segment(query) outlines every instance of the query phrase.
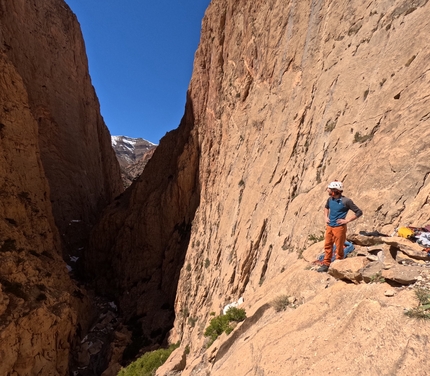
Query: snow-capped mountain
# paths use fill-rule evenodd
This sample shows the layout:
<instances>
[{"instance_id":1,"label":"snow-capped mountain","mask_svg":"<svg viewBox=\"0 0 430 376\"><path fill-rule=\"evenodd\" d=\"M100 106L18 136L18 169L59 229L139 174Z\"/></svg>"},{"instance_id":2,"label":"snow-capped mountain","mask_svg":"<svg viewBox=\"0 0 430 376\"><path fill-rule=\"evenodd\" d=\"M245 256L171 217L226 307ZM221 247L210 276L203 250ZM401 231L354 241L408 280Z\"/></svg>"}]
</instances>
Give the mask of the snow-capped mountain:
<instances>
[{"instance_id":1,"label":"snow-capped mountain","mask_svg":"<svg viewBox=\"0 0 430 376\"><path fill-rule=\"evenodd\" d=\"M141 138L133 138L125 136L111 136L112 146L115 152L120 165L123 182L125 187L127 187L131 184L132 180L139 176L142 172L146 164L151 157L157 145Z\"/></svg>"}]
</instances>

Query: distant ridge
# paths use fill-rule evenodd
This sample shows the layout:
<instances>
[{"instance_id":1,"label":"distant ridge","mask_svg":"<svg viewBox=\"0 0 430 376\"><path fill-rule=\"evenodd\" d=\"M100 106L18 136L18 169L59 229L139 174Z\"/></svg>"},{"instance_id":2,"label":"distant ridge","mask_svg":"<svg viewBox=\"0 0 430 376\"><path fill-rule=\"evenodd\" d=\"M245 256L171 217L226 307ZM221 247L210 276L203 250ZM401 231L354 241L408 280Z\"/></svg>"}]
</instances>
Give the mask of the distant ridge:
<instances>
[{"instance_id":1,"label":"distant ridge","mask_svg":"<svg viewBox=\"0 0 430 376\"><path fill-rule=\"evenodd\" d=\"M156 149L157 145L142 138L133 138L121 135L119 136L111 136L111 142L121 169L121 175L125 189L130 185L131 185L132 181L141 174L144 168Z\"/></svg>"}]
</instances>

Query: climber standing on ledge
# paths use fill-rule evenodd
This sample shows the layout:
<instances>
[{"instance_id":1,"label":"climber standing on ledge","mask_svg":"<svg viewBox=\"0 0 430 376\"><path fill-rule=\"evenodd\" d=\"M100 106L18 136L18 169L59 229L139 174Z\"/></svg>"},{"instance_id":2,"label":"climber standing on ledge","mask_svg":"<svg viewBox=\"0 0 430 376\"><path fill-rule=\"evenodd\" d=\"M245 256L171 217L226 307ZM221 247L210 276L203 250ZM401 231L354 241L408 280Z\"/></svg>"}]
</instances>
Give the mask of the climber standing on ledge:
<instances>
[{"instance_id":1,"label":"climber standing on ledge","mask_svg":"<svg viewBox=\"0 0 430 376\"><path fill-rule=\"evenodd\" d=\"M325 251L324 259L321 267L316 271L321 272L327 272L331 263L333 251L333 244L336 244L336 260L342 260L344 257L344 244L346 239L347 223L351 222L358 218L364 213L354 204L352 200L342 195L343 189L343 184L336 180L329 184L327 190L330 197L327 200L324 211L326 224L325 241L324 247ZM347 219L346 218L347 214L350 209L355 214Z\"/></svg>"}]
</instances>

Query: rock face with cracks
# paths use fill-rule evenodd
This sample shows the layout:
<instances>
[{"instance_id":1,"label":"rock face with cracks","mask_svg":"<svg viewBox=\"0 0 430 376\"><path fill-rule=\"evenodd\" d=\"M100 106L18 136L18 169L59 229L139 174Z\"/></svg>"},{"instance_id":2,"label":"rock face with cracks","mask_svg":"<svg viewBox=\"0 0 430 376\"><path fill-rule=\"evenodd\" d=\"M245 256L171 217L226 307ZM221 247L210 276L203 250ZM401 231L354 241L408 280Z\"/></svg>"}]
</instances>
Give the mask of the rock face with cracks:
<instances>
[{"instance_id":1,"label":"rock face with cracks","mask_svg":"<svg viewBox=\"0 0 430 376\"><path fill-rule=\"evenodd\" d=\"M178 129L164 136L141 176L108 207L92 234L90 247L85 250L85 267L99 292L114 298L125 318L135 325L143 343L181 342L181 346L159 374L206 375L320 374L323 369L335 375L353 374L424 375L428 369L429 324L406 317L403 312L418 305L413 289L399 288L393 283L421 282L415 273L424 263L402 270L400 264L417 260L426 263L428 258L416 246L392 239L381 245L381 253L364 259L343 262L343 276L355 282L350 284L310 269L308 255L322 251L321 244L310 245L324 231L323 214L327 182L336 179L343 181L346 193L364 212L363 217L349 225L349 234L376 230L390 235L398 225L424 226L430 223L430 151L426 142L430 135L430 58L428 49L430 5L427 0L401 1L278 1L213 0L203 18L201 41L197 51L184 114ZM70 281L61 257L61 243L69 250L77 246L74 230L85 237L104 205L121 191L119 170L88 74L83 44L75 17L63 2L51 0L40 3L22 1L0 1L0 85L1 199L0 244L0 372L13 375L68 374L68 359L79 324L86 330L81 312L87 303L84 292ZM248 318L228 335L222 334L208 349L203 333L213 315L243 297ZM277 313L270 303L280 295L287 295L294 304ZM116 352L108 373L118 369L121 355ZM122 347L133 332L117 332ZM372 283L374 269L388 282Z\"/></svg>"},{"instance_id":2,"label":"rock face with cracks","mask_svg":"<svg viewBox=\"0 0 430 376\"><path fill-rule=\"evenodd\" d=\"M90 231L105 206L122 191L119 167L111 146L109 133L100 114L99 103L89 77L87 60L84 43L76 17L62 0L51 0L38 3L18 0L0 2L0 39L2 51L15 67L26 88L31 115L37 123L38 138L40 157L50 189L50 199L56 225L59 229L65 253L69 253L82 246Z\"/></svg>"},{"instance_id":3,"label":"rock face with cracks","mask_svg":"<svg viewBox=\"0 0 430 376\"><path fill-rule=\"evenodd\" d=\"M2 109L0 131L0 177L1 181L0 232L0 374L5 375L60 374L66 374L68 367L71 340L76 330L78 312L76 299L72 296L75 288L68 277L66 267L60 256L60 238L54 223L49 195L49 189L40 159L40 153L37 141L37 123L30 111L26 89L22 79L9 59L1 52L0 57L0 105Z\"/></svg>"},{"instance_id":4,"label":"rock face with cracks","mask_svg":"<svg viewBox=\"0 0 430 376\"><path fill-rule=\"evenodd\" d=\"M68 375L72 348L88 328L93 315L91 305L85 291L70 279L63 257L69 262L68 254L82 246L103 207L122 191L118 164L110 144L110 136L100 114L98 102L88 74L88 67L82 38L76 18L63 1L53 0L38 2L19 0L0 2L0 261L0 375Z\"/></svg>"},{"instance_id":5,"label":"rock face with cracks","mask_svg":"<svg viewBox=\"0 0 430 376\"><path fill-rule=\"evenodd\" d=\"M389 285L349 285L305 268L307 264L297 258L324 229L323 211L327 183L335 179L344 181L345 193L365 212L363 217L349 225L349 233L375 230L390 234L400 225L422 226L430 222L429 150L425 141L430 137L430 72L428 47L430 4L426 1L337 1L244 1L212 0L203 20L201 41L196 54L184 119L175 136L175 150L168 159L162 150L172 143L172 137L164 138L141 177L121 199L109 209L96 231L92 248L103 258L111 280L99 279L100 288L116 287L123 309L146 326L149 307L166 301L150 287L156 282L158 292L177 272L170 256L175 241L181 251L180 278L167 294L175 297L175 322L169 339L190 348L185 367L181 365L183 375L267 374L319 374L320 369L330 369L332 374L393 374L424 373L430 362L422 350L428 345L429 325L409 320L402 312L417 303L411 290L389 298L383 294ZM206 351L203 333L211 318L227 304L244 297L244 307L250 317L280 292L295 296L304 303L295 310L276 315L269 308L245 331L238 330L234 342L223 337ZM156 181L148 182L155 165L162 172ZM103 236L113 223L115 231L105 242ZM167 193L153 193L161 186ZM173 212L177 220L166 222ZM180 238L178 228L185 229Z\"/></svg>"}]
</instances>

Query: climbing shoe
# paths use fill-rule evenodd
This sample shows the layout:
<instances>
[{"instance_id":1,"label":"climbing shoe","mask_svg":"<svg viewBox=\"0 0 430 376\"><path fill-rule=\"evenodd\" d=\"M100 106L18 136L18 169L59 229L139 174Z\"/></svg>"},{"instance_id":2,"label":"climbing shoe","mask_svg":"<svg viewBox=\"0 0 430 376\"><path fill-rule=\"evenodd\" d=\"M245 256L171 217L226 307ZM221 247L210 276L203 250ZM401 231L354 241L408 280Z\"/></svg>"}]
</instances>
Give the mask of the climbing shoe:
<instances>
[{"instance_id":1,"label":"climbing shoe","mask_svg":"<svg viewBox=\"0 0 430 376\"><path fill-rule=\"evenodd\" d=\"M329 268L329 266L325 265L323 265L317 269L317 272L324 273L322 272L327 272Z\"/></svg>"}]
</instances>

